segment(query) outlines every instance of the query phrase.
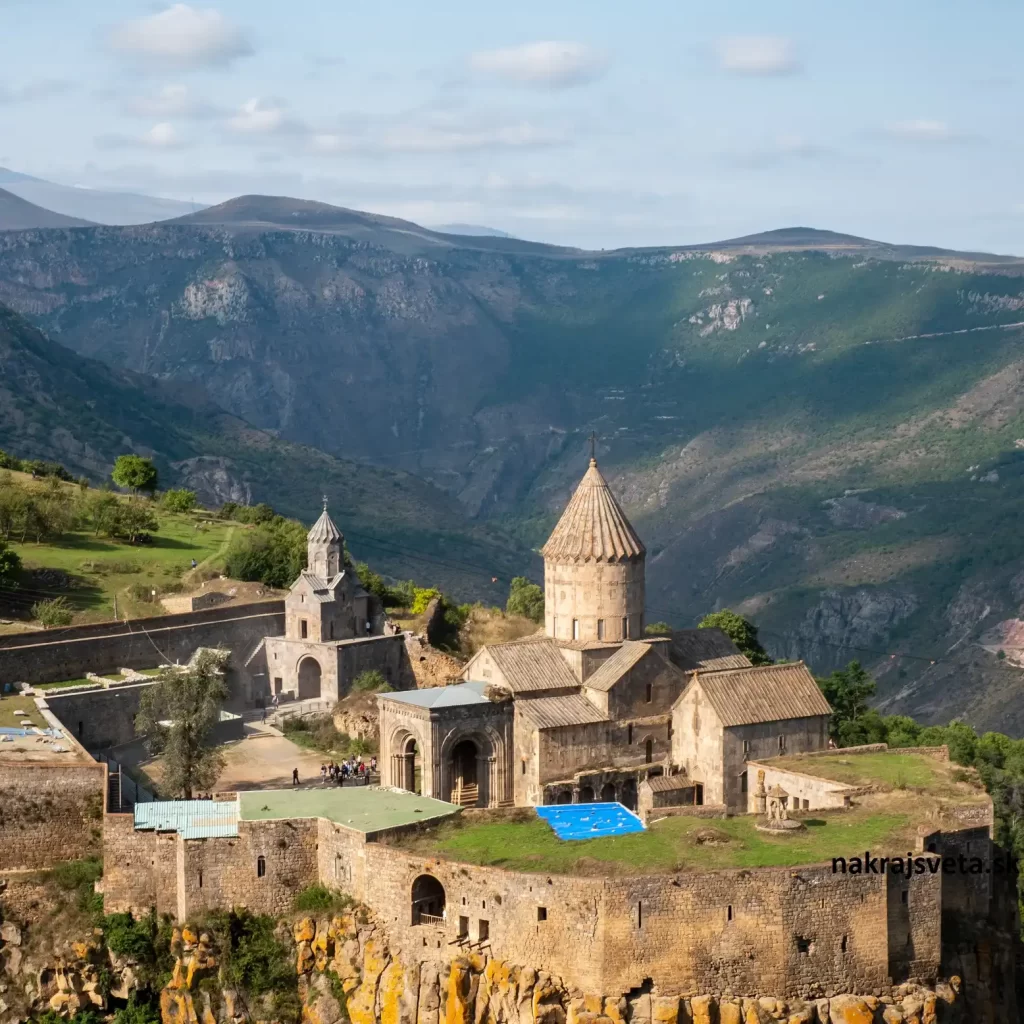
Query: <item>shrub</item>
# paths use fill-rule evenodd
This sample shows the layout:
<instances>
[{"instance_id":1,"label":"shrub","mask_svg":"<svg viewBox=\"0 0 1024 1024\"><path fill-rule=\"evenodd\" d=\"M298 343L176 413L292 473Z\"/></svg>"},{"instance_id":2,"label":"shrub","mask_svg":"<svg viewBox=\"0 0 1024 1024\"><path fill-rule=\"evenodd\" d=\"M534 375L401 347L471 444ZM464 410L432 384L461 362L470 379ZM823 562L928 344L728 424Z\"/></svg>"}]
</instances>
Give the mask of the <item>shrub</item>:
<instances>
[{"instance_id":1,"label":"shrub","mask_svg":"<svg viewBox=\"0 0 1024 1024\"><path fill-rule=\"evenodd\" d=\"M155 603L157 599L155 588L149 584L142 582L134 582L126 589L129 596L135 600L147 603Z\"/></svg>"},{"instance_id":2,"label":"shrub","mask_svg":"<svg viewBox=\"0 0 1024 1024\"><path fill-rule=\"evenodd\" d=\"M435 588L416 588L413 595L413 599L410 611L412 615L419 615L424 613L431 601L435 598L440 596L440 591Z\"/></svg>"},{"instance_id":3,"label":"shrub","mask_svg":"<svg viewBox=\"0 0 1024 1024\"><path fill-rule=\"evenodd\" d=\"M279 517L252 530L237 533L228 549L225 561L225 573L235 579L264 583L269 586L284 588L294 581L305 564L307 541L306 531L300 522Z\"/></svg>"},{"instance_id":4,"label":"shrub","mask_svg":"<svg viewBox=\"0 0 1024 1024\"><path fill-rule=\"evenodd\" d=\"M138 963L150 964L155 960L154 940L156 932L156 922L153 916L135 920L130 912L105 916L103 928L106 944L113 953L130 958Z\"/></svg>"},{"instance_id":5,"label":"shrub","mask_svg":"<svg viewBox=\"0 0 1024 1024\"><path fill-rule=\"evenodd\" d=\"M197 507L197 497L195 492L187 489L172 489L165 492L161 498L161 504L164 509L170 512L188 513Z\"/></svg>"},{"instance_id":6,"label":"shrub","mask_svg":"<svg viewBox=\"0 0 1024 1024\"><path fill-rule=\"evenodd\" d=\"M329 912L345 909L353 904L351 898L343 893L320 884L314 884L304 889L297 894L294 900L293 905L295 911L312 913Z\"/></svg>"},{"instance_id":7,"label":"shrub","mask_svg":"<svg viewBox=\"0 0 1024 1024\"><path fill-rule=\"evenodd\" d=\"M544 618L545 604L544 593L542 588L525 577L516 577L511 580L509 595L506 605L506 614L524 616L540 624Z\"/></svg>"},{"instance_id":8,"label":"shrub","mask_svg":"<svg viewBox=\"0 0 1024 1024\"><path fill-rule=\"evenodd\" d=\"M368 670L359 674L354 680L351 688L353 692L370 693L376 693L391 692L392 688L379 670Z\"/></svg>"},{"instance_id":9,"label":"shrub","mask_svg":"<svg viewBox=\"0 0 1024 1024\"><path fill-rule=\"evenodd\" d=\"M275 922L271 917L254 915L246 911L231 913L229 922L231 945L224 971L228 981L242 988L252 997L268 993L291 993L296 989L297 980L289 951L275 935Z\"/></svg>"},{"instance_id":10,"label":"shrub","mask_svg":"<svg viewBox=\"0 0 1024 1024\"><path fill-rule=\"evenodd\" d=\"M100 860L93 858L64 862L57 865L50 870L49 877L63 889L71 891L86 885L90 886L102 876L102 864Z\"/></svg>"},{"instance_id":11,"label":"shrub","mask_svg":"<svg viewBox=\"0 0 1024 1024\"><path fill-rule=\"evenodd\" d=\"M653 636L669 636L672 632L672 628L670 624L663 621L648 624L645 628L645 634Z\"/></svg>"},{"instance_id":12,"label":"shrub","mask_svg":"<svg viewBox=\"0 0 1024 1024\"><path fill-rule=\"evenodd\" d=\"M160 1024L160 1009L151 1002L140 1000L134 992L130 997L126 1005L115 1012L111 1020L111 1024Z\"/></svg>"},{"instance_id":13,"label":"shrub","mask_svg":"<svg viewBox=\"0 0 1024 1024\"><path fill-rule=\"evenodd\" d=\"M61 596L56 598L39 601L33 604L31 608L32 616L46 628L70 625L73 620L73 610L65 597Z\"/></svg>"}]
</instances>

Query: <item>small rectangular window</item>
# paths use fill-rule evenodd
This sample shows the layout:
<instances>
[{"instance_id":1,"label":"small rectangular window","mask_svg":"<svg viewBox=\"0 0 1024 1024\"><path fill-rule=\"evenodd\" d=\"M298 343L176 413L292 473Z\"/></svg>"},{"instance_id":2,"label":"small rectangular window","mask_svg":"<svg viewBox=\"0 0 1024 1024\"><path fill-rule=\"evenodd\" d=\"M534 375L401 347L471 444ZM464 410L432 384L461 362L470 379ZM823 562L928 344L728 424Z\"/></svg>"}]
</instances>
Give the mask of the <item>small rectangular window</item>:
<instances>
[{"instance_id":1,"label":"small rectangular window","mask_svg":"<svg viewBox=\"0 0 1024 1024\"><path fill-rule=\"evenodd\" d=\"M458 920L458 937L463 938L468 937L469 931L469 918L465 916L460 916Z\"/></svg>"},{"instance_id":2,"label":"small rectangular window","mask_svg":"<svg viewBox=\"0 0 1024 1024\"><path fill-rule=\"evenodd\" d=\"M308 631L307 620L304 619L300 621L300 626L301 638L305 639L308 635Z\"/></svg>"},{"instance_id":3,"label":"small rectangular window","mask_svg":"<svg viewBox=\"0 0 1024 1024\"><path fill-rule=\"evenodd\" d=\"M597 639L600 641L604 640L604 619L597 619Z\"/></svg>"},{"instance_id":4,"label":"small rectangular window","mask_svg":"<svg viewBox=\"0 0 1024 1024\"><path fill-rule=\"evenodd\" d=\"M628 723L627 730L627 743L632 745L633 741L633 725Z\"/></svg>"},{"instance_id":5,"label":"small rectangular window","mask_svg":"<svg viewBox=\"0 0 1024 1024\"><path fill-rule=\"evenodd\" d=\"M743 740L743 753L745 756L749 754L750 748L750 744L748 740Z\"/></svg>"},{"instance_id":6,"label":"small rectangular window","mask_svg":"<svg viewBox=\"0 0 1024 1024\"><path fill-rule=\"evenodd\" d=\"M203 872L200 870L198 874L198 887L201 889L203 886Z\"/></svg>"},{"instance_id":7,"label":"small rectangular window","mask_svg":"<svg viewBox=\"0 0 1024 1024\"><path fill-rule=\"evenodd\" d=\"M624 639L630 639L629 625L629 621L628 617L623 617L622 622L622 635Z\"/></svg>"},{"instance_id":8,"label":"small rectangular window","mask_svg":"<svg viewBox=\"0 0 1024 1024\"><path fill-rule=\"evenodd\" d=\"M482 919L478 919L478 941L481 942L488 940L489 936L489 921Z\"/></svg>"},{"instance_id":9,"label":"small rectangular window","mask_svg":"<svg viewBox=\"0 0 1024 1024\"><path fill-rule=\"evenodd\" d=\"M573 640L579 640L580 636L579 619L573 619L572 622Z\"/></svg>"},{"instance_id":10,"label":"small rectangular window","mask_svg":"<svg viewBox=\"0 0 1024 1024\"><path fill-rule=\"evenodd\" d=\"M728 905L727 910L727 920L732 922L733 918L733 909L732 905Z\"/></svg>"},{"instance_id":11,"label":"small rectangular window","mask_svg":"<svg viewBox=\"0 0 1024 1024\"><path fill-rule=\"evenodd\" d=\"M643 918L642 901L638 901L637 908L637 923L638 929L642 929L643 925Z\"/></svg>"},{"instance_id":12,"label":"small rectangular window","mask_svg":"<svg viewBox=\"0 0 1024 1024\"><path fill-rule=\"evenodd\" d=\"M537 918L538 922L542 922L547 920L547 908L539 906L537 908Z\"/></svg>"},{"instance_id":13,"label":"small rectangular window","mask_svg":"<svg viewBox=\"0 0 1024 1024\"><path fill-rule=\"evenodd\" d=\"M785 750L785 735L780 735L778 739L778 743L779 751L781 752Z\"/></svg>"},{"instance_id":14,"label":"small rectangular window","mask_svg":"<svg viewBox=\"0 0 1024 1024\"><path fill-rule=\"evenodd\" d=\"M525 759L521 763L521 774L525 776L527 769L527 763Z\"/></svg>"},{"instance_id":15,"label":"small rectangular window","mask_svg":"<svg viewBox=\"0 0 1024 1024\"><path fill-rule=\"evenodd\" d=\"M653 699L653 684L647 684L646 686L645 699L647 703L651 703Z\"/></svg>"}]
</instances>

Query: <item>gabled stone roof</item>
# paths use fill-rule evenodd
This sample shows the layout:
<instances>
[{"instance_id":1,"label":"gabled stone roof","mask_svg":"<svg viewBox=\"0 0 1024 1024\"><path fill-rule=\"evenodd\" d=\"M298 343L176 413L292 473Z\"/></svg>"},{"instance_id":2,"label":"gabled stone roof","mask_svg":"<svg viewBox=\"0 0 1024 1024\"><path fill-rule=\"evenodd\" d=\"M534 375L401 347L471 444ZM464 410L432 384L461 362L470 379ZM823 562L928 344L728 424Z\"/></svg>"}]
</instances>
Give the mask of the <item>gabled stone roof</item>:
<instances>
[{"instance_id":1,"label":"gabled stone roof","mask_svg":"<svg viewBox=\"0 0 1024 1024\"><path fill-rule=\"evenodd\" d=\"M554 641L549 637L538 636L496 645L488 645L486 649L504 678L506 684L515 694L532 691L554 689L579 689L579 683Z\"/></svg>"},{"instance_id":2,"label":"gabled stone roof","mask_svg":"<svg viewBox=\"0 0 1024 1024\"><path fill-rule=\"evenodd\" d=\"M673 631L669 638L670 649L669 656L673 663L685 671L713 671L751 667L751 661L741 653L732 640L721 629L708 627Z\"/></svg>"},{"instance_id":3,"label":"gabled stone roof","mask_svg":"<svg viewBox=\"0 0 1024 1024\"><path fill-rule=\"evenodd\" d=\"M830 715L832 710L813 677L803 662L705 673L697 672L679 700L695 685L700 685L724 727Z\"/></svg>"},{"instance_id":4,"label":"gabled stone roof","mask_svg":"<svg viewBox=\"0 0 1024 1024\"><path fill-rule=\"evenodd\" d=\"M568 726L594 724L607 721L607 717L584 697L579 694L569 694L562 696L553 696L517 701L515 705L516 713L522 716L539 730Z\"/></svg>"},{"instance_id":5,"label":"gabled stone roof","mask_svg":"<svg viewBox=\"0 0 1024 1024\"><path fill-rule=\"evenodd\" d=\"M694 787L694 780L685 774L651 777L644 781L652 792L671 792Z\"/></svg>"},{"instance_id":6,"label":"gabled stone roof","mask_svg":"<svg viewBox=\"0 0 1024 1024\"><path fill-rule=\"evenodd\" d=\"M604 692L609 692L617 682L645 656L650 655L657 657L653 652L652 646L641 641L627 641L623 642L619 650L608 658L584 683L586 688Z\"/></svg>"},{"instance_id":7,"label":"gabled stone roof","mask_svg":"<svg viewBox=\"0 0 1024 1024\"><path fill-rule=\"evenodd\" d=\"M645 555L645 548L623 512L598 468L595 459L591 459L589 468L541 552L543 558L556 562L578 562L597 561L614 562L638 559Z\"/></svg>"},{"instance_id":8,"label":"gabled stone roof","mask_svg":"<svg viewBox=\"0 0 1024 1024\"><path fill-rule=\"evenodd\" d=\"M322 603L326 603L336 600L334 592L345 576L344 572L339 573L329 580L307 570L303 570L292 585L291 590L295 590L303 582L307 583L311 589L313 598Z\"/></svg>"}]
</instances>

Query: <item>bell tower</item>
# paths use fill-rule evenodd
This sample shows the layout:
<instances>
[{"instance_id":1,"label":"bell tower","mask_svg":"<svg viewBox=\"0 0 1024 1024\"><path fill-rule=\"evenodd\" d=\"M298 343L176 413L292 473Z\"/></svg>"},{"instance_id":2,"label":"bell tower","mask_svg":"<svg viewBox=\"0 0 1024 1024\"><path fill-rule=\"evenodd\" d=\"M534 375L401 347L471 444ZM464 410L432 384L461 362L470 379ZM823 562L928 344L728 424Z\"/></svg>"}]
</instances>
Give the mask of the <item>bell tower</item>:
<instances>
[{"instance_id":1,"label":"bell tower","mask_svg":"<svg viewBox=\"0 0 1024 1024\"><path fill-rule=\"evenodd\" d=\"M343 559L344 538L330 517L327 510L327 497L324 496L322 514L309 530L307 537L307 570L312 573L329 581L340 572Z\"/></svg>"}]
</instances>

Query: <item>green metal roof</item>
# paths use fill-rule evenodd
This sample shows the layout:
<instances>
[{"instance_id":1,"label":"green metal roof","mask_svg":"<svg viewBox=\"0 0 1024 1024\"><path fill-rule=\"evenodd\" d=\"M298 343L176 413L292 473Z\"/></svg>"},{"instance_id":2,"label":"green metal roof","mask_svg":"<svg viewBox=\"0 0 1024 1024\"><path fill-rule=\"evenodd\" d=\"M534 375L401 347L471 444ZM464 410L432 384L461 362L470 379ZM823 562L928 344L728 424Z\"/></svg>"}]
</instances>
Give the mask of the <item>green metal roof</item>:
<instances>
[{"instance_id":1,"label":"green metal roof","mask_svg":"<svg viewBox=\"0 0 1024 1024\"><path fill-rule=\"evenodd\" d=\"M242 820L259 820L322 817L361 832L371 832L417 822L449 816L459 810L455 805L401 790L369 786L357 787L316 786L307 788L244 791L239 794L240 816Z\"/></svg>"}]
</instances>

